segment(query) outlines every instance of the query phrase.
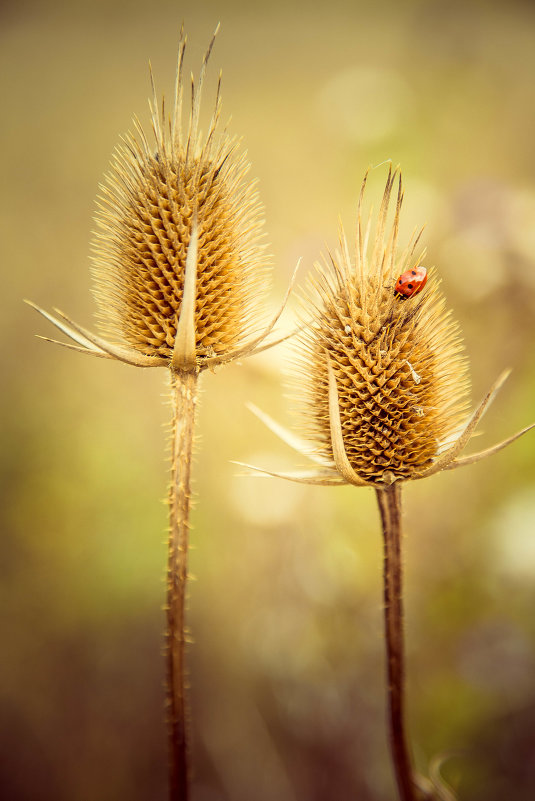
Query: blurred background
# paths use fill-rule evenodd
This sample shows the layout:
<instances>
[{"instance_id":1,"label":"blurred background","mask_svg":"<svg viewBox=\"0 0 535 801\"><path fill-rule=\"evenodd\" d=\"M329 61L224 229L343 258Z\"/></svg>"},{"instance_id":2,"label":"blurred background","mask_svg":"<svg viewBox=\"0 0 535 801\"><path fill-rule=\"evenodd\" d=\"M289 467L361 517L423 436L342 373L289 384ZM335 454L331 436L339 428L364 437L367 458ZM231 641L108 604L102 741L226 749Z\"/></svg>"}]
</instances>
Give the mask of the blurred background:
<instances>
[{"instance_id":1,"label":"blurred background","mask_svg":"<svg viewBox=\"0 0 535 801\"><path fill-rule=\"evenodd\" d=\"M492 444L535 419L535 101L535 9L530 2L342 2L304 4L221 2L3 0L0 9L1 152L0 233L3 286L0 592L0 796L15 801L150 801L167 797L162 648L166 519L168 388L165 370L143 371L74 354L34 338L53 330L21 301L26 296L47 309L57 306L88 327L94 326L88 257L95 195L119 136L129 129L135 112L148 128L149 58L161 93L171 96L181 21L190 36L187 67L196 73L215 25L222 21L208 74L205 111L211 111L216 75L223 68L223 117L246 146L266 210L266 224L275 271L271 303L277 305L299 256L304 276L321 253L336 246L339 217L351 237L359 188L366 166L390 159L402 165L405 185L404 234L426 223L427 262L439 269L447 299L462 327L472 368L474 402L506 366L514 371L486 418L474 450ZM395 797L385 734L381 577L382 547L374 493L369 490L313 488L241 476L232 459L288 470L297 460L244 406L250 400L289 426L293 421L282 381L285 352L280 349L204 378L196 459L190 621L194 642L189 653L196 781L193 801L387 801ZM409 724L417 763L423 773L435 754L461 750L443 769L463 801L522 801L535 798L535 434L483 463L408 486L404 497ZM373 172L369 194L378 202L386 167Z\"/></svg>"}]
</instances>

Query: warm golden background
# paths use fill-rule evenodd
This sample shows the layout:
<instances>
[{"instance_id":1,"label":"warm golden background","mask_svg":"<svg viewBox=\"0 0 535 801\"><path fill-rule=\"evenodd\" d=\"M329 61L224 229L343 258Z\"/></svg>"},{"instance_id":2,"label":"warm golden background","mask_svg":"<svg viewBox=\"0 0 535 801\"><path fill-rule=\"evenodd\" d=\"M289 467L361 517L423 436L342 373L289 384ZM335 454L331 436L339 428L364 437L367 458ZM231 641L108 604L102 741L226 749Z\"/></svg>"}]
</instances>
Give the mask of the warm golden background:
<instances>
[{"instance_id":1,"label":"warm golden background","mask_svg":"<svg viewBox=\"0 0 535 801\"><path fill-rule=\"evenodd\" d=\"M390 158L404 167L406 230L426 222L427 263L437 265L450 304L464 331L477 400L506 365L514 371L484 423L481 448L535 419L535 97L535 11L530 2L329 2L305 4L198 3L97 0L71 3L3 0L0 10L1 151L2 387L2 481L0 715L0 796L11 801L152 801L165 798L166 762L163 716L162 604L164 592L167 387L165 370L142 371L70 353L33 338L53 331L22 302L23 297L65 310L81 323L92 325L88 251L96 191L114 146L136 112L147 124L148 62L151 58L159 90L171 94L180 23L184 20L189 37L189 67L196 72L216 22L222 23L209 70L206 99L211 103L217 71L223 67L223 114L248 150L263 198L275 272L272 302L277 303L299 255L305 274L322 250L335 246L339 215L350 232L364 168ZM281 384L281 350L205 378L199 425L192 563L191 622L196 644L190 649L197 801L390 801L394 795L385 739L381 599L381 544L374 495L368 490L312 488L238 476L233 459L290 469L297 461L244 407L249 400L291 424ZM533 433L490 461L407 487L405 509L410 725L420 768L440 751L467 749L445 768L464 801L526 801L535 797L535 439ZM383 167L373 174L372 195L385 179Z\"/></svg>"}]
</instances>

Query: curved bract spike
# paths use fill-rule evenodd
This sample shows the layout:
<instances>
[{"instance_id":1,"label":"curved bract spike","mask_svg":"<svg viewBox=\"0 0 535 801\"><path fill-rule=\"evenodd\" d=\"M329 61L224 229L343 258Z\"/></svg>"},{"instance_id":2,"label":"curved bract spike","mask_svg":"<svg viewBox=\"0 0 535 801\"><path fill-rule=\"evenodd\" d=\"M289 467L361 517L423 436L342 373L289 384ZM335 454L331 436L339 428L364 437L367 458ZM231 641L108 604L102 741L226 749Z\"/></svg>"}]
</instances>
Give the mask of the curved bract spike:
<instances>
[{"instance_id":1,"label":"curved bract spike","mask_svg":"<svg viewBox=\"0 0 535 801\"><path fill-rule=\"evenodd\" d=\"M34 309L63 333L83 348L83 349L96 352L96 348L89 338L84 336L49 313L29 300L24 300L25 303Z\"/></svg>"},{"instance_id":2,"label":"curved bract spike","mask_svg":"<svg viewBox=\"0 0 535 801\"><path fill-rule=\"evenodd\" d=\"M171 362L171 368L175 370L192 370L196 364L195 317L198 245L198 227L197 212L195 211L193 217L191 231L186 258L183 295Z\"/></svg>"},{"instance_id":3,"label":"curved bract spike","mask_svg":"<svg viewBox=\"0 0 535 801\"><path fill-rule=\"evenodd\" d=\"M58 309L54 309L74 330L80 333L90 341L91 343L117 360L135 366L144 367L167 366L168 360L158 357L150 356L140 353L134 349L121 346L115 345L92 333L76 323Z\"/></svg>"},{"instance_id":4,"label":"curved bract spike","mask_svg":"<svg viewBox=\"0 0 535 801\"><path fill-rule=\"evenodd\" d=\"M55 317L31 302L25 301L76 343L95 355L100 355L102 351L112 358L125 363L140 367L149 367L164 366L168 365L168 360L163 358L145 355L133 349L115 345L94 334L76 323L58 309L53 309L61 319Z\"/></svg>"},{"instance_id":5,"label":"curved bract spike","mask_svg":"<svg viewBox=\"0 0 535 801\"><path fill-rule=\"evenodd\" d=\"M452 751L451 753L439 754L432 759L429 766L429 776L433 789L437 801L458 801L458 797L453 790L453 789L444 779L441 772L444 763L453 757L461 755Z\"/></svg>"},{"instance_id":6,"label":"curved bract spike","mask_svg":"<svg viewBox=\"0 0 535 801\"><path fill-rule=\"evenodd\" d=\"M64 348L88 355L109 359L115 360L115 358L109 354L92 348L84 347L63 342L41 335L34 335L38 338L44 341L59 345Z\"/></svg>"},{"instance_id":7,"label":"curved bract spike","mask_svg":"<svg viewBox=\"0 0 535 801\"><path fill-rule=\"evenodd\" d=\"M266 342L257 346L252 345L250 349L245 348L245 351L237 356L231 354L230 359L231 361L240 356L253 356L270 349L292 338L302 330L302 326L299 326L291 331L291 332L277 339Z\"/></svg>"},{"instance_id":8,"label":"curved bract spike","mask_svg":"<svg viewBox=\"0 0 535 801\"><path fill-rule=\"evenodd\" d=\"M151 88L152 99L149 99L149 106L151 117L152 129L158 146L158 150L165 154L165 139L163 134L162 123L159 112L158 97L151 61L149 59L149 73Z\"/></svg>"},{"instance_id":9,"label":"curved bract spike","mask_svg":"<svg viewBox=\"0 0 535 801\"><path fill-rule=\"evenodd\" d=\"M347 484L338 474L333 471L318 472L308 471L295 471L284 473L266 470L249 464L236 461L231 463L248 469L261 476L279 478L303 484L327 486L341 486Z\"/></svg>"},{"instance_id":10,"label":"curved bract spike","mask_svg":"<svg viewBox=\"0 0 535 801\"><path fill-rule=\"evenodd\" d=\"M180 36L177 67L176 74L174 114L173 112L171 135L173 145L176 150L180 149L182 145L181 137L182 119L182 81L184 56L187 38L184 34L184 30L182 25Z\"/></svg>"},{"instance_id":11,"label":"curved bract spike","mask_svg":"<svg viewBox=\"0 0 535 801\"><path fill-rule=\"evenodd\" d=\"M331 442L336 468L345 481L356 486L373 486L361 478L354 470L349 462L344 446L342 432L339 405L339 401L336 380L329 358L327 356L327 367L329 383L329 411Z\"/></svg>"},{"instance_id":12,"label":"curved bract spike","mask_svg":"<svg viewBox=\"0 0 535 801\"><path fill-rule=\"evenodd\" d=\"M504 440L503 441L480 452L455 459L443 469L453 469L475 463L480 460L500 451L532 429L535 428L535 423L532 423L513 435Z\"/></svg>"},{"instance_id":13,"label":"curved bract spike","mask_svg":"<svg viewBox=\"0 0 535 801\"><path fill-rule=\"evenodd\" d=\"M197 103L194 112L194 118L192 122L192 138L195 142L199 119L200 103L207 66L215 40L220 28L220 23L218 23L203 59L198 81L197 96Z\"/></svg>"},{"instance_id":14,"label":"curved bract spike","mask_svg":"<svg viewBox=\"0 0 535 801\"><path fill-rule=\"evenodd\" d=\"M253 414L282 441L294 450L312 461L325 467L332 467L325 459L310 452L310 446L303 440L291 431L280 424L252 403L246 405Z\"/></svg>"},{"instance_id":15,"label":"curved bract spike","mask_svg":"<svg viewBox=\"0 0 535 801\"><path fill-rule=\"evenodd\" d=\"M435 461L431 467L413 476L414 479L419 479L433 474L447 468L447 467L465 447L482 417L487 409L494 399L499 390L509 375L512 370L508 369L499 376L470 418L467 424L455 443L450 449L446 451Z\"/></svg>"},{"instance_id":16,"label":"curved bract spike","mask_svg":"<svg viewBox=\"0 0 535 801\"><path fill-rule=\"evenodd\" d=\"M203 360L203 366L210 368L214 368L220 365L237 359L246 356L254 355L260 352L284 341L294 335L297 331L294 331L282 338L268 344L262 345L261 344L271 332L279 320L285 308L296 281L297 273L301 263L301 259L299 259L280 307L275 315L263 333L245 345L229 353L207 358Z\"/></svg>"}]
</instances>

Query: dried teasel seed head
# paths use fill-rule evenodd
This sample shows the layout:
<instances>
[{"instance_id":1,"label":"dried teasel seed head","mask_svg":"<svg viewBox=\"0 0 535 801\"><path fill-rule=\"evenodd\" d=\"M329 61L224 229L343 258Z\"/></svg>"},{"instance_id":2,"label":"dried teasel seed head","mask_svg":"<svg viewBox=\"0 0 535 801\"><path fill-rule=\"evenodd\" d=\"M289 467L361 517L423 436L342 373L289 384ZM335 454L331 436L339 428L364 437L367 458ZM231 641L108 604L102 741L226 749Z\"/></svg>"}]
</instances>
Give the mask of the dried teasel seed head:
<instances>
[{"instance_id":1,"label":"dried teasel seed head","mask_svg":"<svg viewBox=\"0 0 535 801\"><path fill-rule=\"evenodd\" d=\"M390 170L375 228L375 236L370 237L372 214L365 226L362 222L363 183L359 206L355 263L351 260L343 231L341 237L341 252L317 267L304 300L304 309L311 317L296 347L296 383L305 440L313 443L315 454L333 462L347 481L380 485L418 477L430 470L459 434L467 416L469 380L460 330L446 309L435 270L429 270L429 280L422 291L405 298L395 292L396 279L408 269L420 267L424 254L417 251L420 234L414 235L404 251L398 252L399 216L403 198L400 173Z\"/></svg>"},{"instance_id":2,"label":"dried teasel seed head","mask_svg":"<svg viewBox=\"0 0 535 801\"><path fill-rule=\"evenodd\" d=\"M256 329L261 312L260 304L267 281L267 268L260 206L254 184L246 178L249 166L236 141L217 131L220 112L219 83L213 114L205 138L199 132L200 102L204 75L213 40L205 56L197 86L193 86L189 124L184 135L181 127L185 38L180 42L174 109L170 119L166 121L164 105L159 113L154 85L151 109L155 145L150 145L137 119L134 134L128 134L117 150L99 197L98 227L93 246L93 274L100 326L107 338L146 357L168 360L172 354L183 301L187 255L195 225L196 251L191 299L194 357L200 367L204 359L223 358L244 345L244 340Z\"/></svg>"}]
</instances>

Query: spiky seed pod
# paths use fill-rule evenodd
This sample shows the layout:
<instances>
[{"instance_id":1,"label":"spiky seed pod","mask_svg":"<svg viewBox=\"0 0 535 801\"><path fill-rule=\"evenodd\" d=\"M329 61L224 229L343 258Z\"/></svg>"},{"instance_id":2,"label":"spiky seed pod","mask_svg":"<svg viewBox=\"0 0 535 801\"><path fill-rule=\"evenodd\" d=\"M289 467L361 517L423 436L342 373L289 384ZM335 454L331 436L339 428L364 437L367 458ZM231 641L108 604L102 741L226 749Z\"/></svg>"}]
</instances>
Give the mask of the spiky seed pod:
<instances>
[{"instance_id":1,"label":"spiky seed pod","mask_svg":"<svg viewBox=\"0 0 535 801\"><path fill-rule=\"evenodd\" d=\"M262 300L269 273L265 251L262 211L254 183L248 179L249 165L236 140L218 129L221 106L219 81L212 117L205 138L199 131L200 103L206 67L216 34L205 55L197 86L192 81L190 118L184 135L182 125L183 66L186 38L180 40L173 115L167 121L163 100L160 114L154 84L151 111L155 146L151 146L139 122L135 119L135 133L127 134L117 150L98 199L97 232L94 239L92 272L100 326L109 340L84 329L59 311L56 317L35 306L38 311L75 342L71 349L144 367L170 366L174 369L204 369L256 352L279 318L285 304L260 336L257 328L262 318Z\"/></svg>"},{"instance_id":2,"label":"spiky seed pod","mask_svg":"<svg viewBox=\"0 0 535 801\"><path fill-rule=\"evenodd\" d=\"M340 251L317 266L303 299L303 323L290 366L290 381L298 407L302 437L289 431L254 406L250 409L283 441L316 464L314 469L282 473L242 464L256 472L307 484L373 486L380 491L396 482L427 477L439 471L469 465L499 451L535 426L528 426L499 443L478 453L460 456L481 419L510 372L504 371L472 413L467 415L469 387L468 367L459 328L446 309L435 270L431 269L425 284L426 272L419 269L426 250L417 253L421 232L413 234L405 250L398 251L399 220L403 197L400 171L390 169L375 227L375 235L371 241L373 213L363 226L362 211L367 174L363 182L358 205L355 261L351 259L343 230L340 236ZM411 295L406 274L410 270L416 272L420 288ZM403 295L395 290L399 277ZM392 204L396 179L399 185Z\"/></svg>"},{"instance_id":3,"label":"spiky seed pod","mask_svg":"<svg viewBox=\"0 0 535 801\"><path fill-rule=\"evenodd\" d=\"M111 170L101 188L97 218L98 229L93 244L93 278L100 325L106 336L95 335L56 309L56 317L27 301L75 343L65 345L73 350L142 367L169 366L173 371L198 372L263 350L283 340L265 341L282 314L295 279L295 273L280 309L264 330L259 330L263 317L263 298L269 276L269 264L265 252L262 210L254 183L248 179L249 165L236 140L218 130L221 104L219 79L213 113L205 138L199 132L200 103L206 68L215 37L215 33L203 61L197 85L192 84L190 120L184 135L182 127L183 64L186 39L180 41L173 114L166 120L164 102L159 113L154 83L151 110L155 147L151 147L139 122L135 120L135 133L128 134L116 151Z\"/></svg>"},{"instance_id":4,"label":"spiky seed pod","mask_svg":"<svg viewBox=\"0 0 535 801\"><path fill-rule=\"evenodd\" d=\"M247 335L262 292L262 255L253 216L258 209L251 192L239 195L239 161L228 161L221 167L225 155L207 161L205 155L189 168L180 155L164 164L163 157L139 153L140 169L136 186L130 185L122 196L120 181L136 168L127 159L127 151L122 149L112 172L108 177L108 192L113 201L100 212L99 223L107 231L97 242L94 261L95 292L105 333L130 345L145 354L169 357L173 349L184 290L185 266L193 215L197 210L199 227L197 295L195 306L195 344L198 357L232 352Z\"/></svg>"},{"instance_id":5,"label":"spiky seed pod","mask_svg":"<svg viewBox=\"0 0 535 801\"><path fill-rule=\"evenodd\" d=\"M397 244L402 192L400 176L391 226L387 222L396 174L389 171L371 255L367 247L370 222L363 231L360 212L356 264L352 263L343 234L341 252L329 263L318 265L303 306L314 309L312 324L304 328L297 350L297 356L304 436L315 444L318 453L326 459L334 461L329 394L329 367L336 386L343 447L352 470L366 483L382 484L413 478L429 468L466 419L469 383L466 360L459 329L446 309L435 271L431 270L425 290L405 299L394 291L397 277L410 268L419 267L424 254L416 251L419 236L414 236L404 252L398 253Z\"/></svg>"},{"instance_id":6,"label":"spiky seed pod","mask_svg":"<svg viewBox=\"0 0 535 801\"><path fill-rule=\"evenodd\" d=\"M148 356L170 358L173 349L184 292L186 259L195 215L198 226L196 295L194 318L196 354L198 358L229 353L243 343L259 315L259 304L266 282L266 263L260 204L253 184L245 179L249 166L237 145L226 133L215 136L221 108L219 89L207 136L202 140L198 130L199 107L204 71L210 50L206 55L198 87L192 90L192 110L186 137L181 132L182 71L184 48L183 42L180 48L174 113L168 129L163 108L160 116L153 100L152 117L156 146L151 148L138 122L135 135L129 133L117 151L99 198L98 231L94 242L93 273L101 327L107 336Z\"/></svg>"}]
</instances>

